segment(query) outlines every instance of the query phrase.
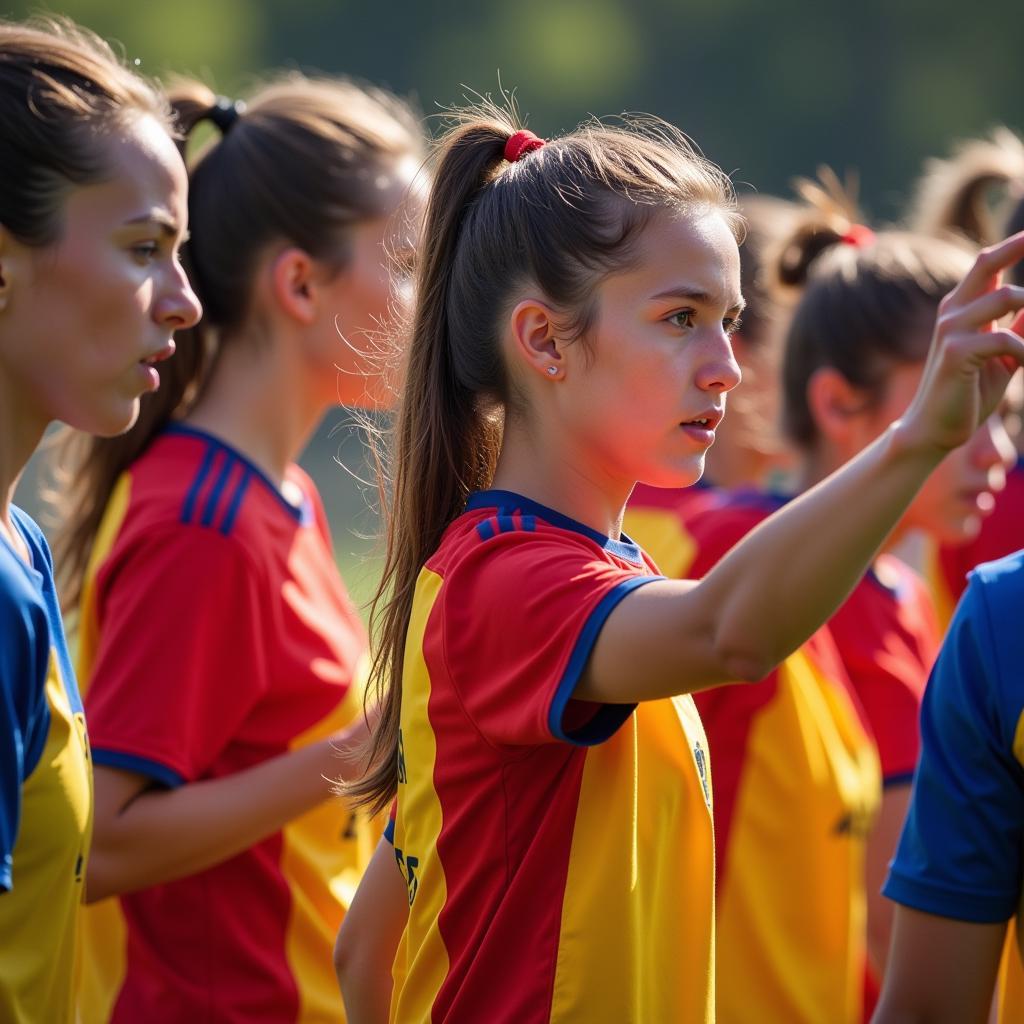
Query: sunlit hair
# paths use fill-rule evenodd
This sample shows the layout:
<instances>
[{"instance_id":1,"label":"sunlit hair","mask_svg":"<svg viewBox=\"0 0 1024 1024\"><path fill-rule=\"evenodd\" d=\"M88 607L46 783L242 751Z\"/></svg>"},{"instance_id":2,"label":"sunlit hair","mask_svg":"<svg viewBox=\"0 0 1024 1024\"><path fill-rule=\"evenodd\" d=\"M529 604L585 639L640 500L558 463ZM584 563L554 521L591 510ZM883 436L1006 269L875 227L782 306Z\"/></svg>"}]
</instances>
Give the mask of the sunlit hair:
<instances>
[{"instance_id":1,"label":"sunlit hair","mask_svg":"<svg viewBox=\"0 0 1024 1024\"><path fill-rule=\"evenodd\" d=\"M973 248L967 244L911 231L888 229L857 237L857 226L864 227L852 194L829 172L820 183L804 181L797 184L805 209L789 237L780 241L774 261L779 286L798 296L785 338L782 371L784 433L800 449L812 450L819 441L818 429L806 397L812 375L821 368L834 368L872 404L883 402L891 370L896 366L920 363L926 358L937 310L942 298L959 283L972 264Z\"/></svg>"},{"instance_id":2,"label":"sunlit hair","mask_svg":"<svg viewBox=\"0 0 1024 1024\"><path fill-rule=\"evenodd\" d=\"M979 245L989 245L1024 229L1024 142L1007 128L995 128L988 137L960 143L949 158L929 158L915 191L908 223L912 230L943 236L960 235ZM1019 261L1007 274L1015 284L1024 285L1024 261Z\"/></svg>"},{"instance_id":3,"label":"sunlit hair","mask_svg":"<svg viewBox=\"0 0 1024 1024\"><path fill-rule=\"evenodd\" d=\"M374 808L384 808L396 793L398 738L405 644L418 575L449 524L463 512L468 494L492 483L506 415L528 415L524 396L516 391L502 355L501 337L511 298L525 285L536 289L557 313L564 336L584 345L595 311L595 290L603 278L631 267L643 228L662 210L697 216L713 210L721 214L739 236L740 222L730 181L674 128L653 119L626 118L614 125L593 121L510 164L503 158L506 142L519 126L513 114L490 103L461 111L436 151L434 180L419 252L415 307L385 497L387 509L387 547L382 581L374 602L372 618L374 641L373 691L380 700L381 716L373 738L368 774L349 788L350 795Z\"/></svg>"},{"instance_id":4,"label":"sunlit hair","mask_svg":"<svg viewBox=\"0 0 1024 1024\"><path fill-rule=\"evenodd\" d=\"M149 114L166 124L169 113L165 101L150 84L123 65L103 39L67 20L39 18L23 23L0 21L0 225L25 245L42 247L60 239L64 199L71 188L101 182L113 173L108 138L137 116Z\"/></svg>"},{"instance_id":5,"label":"sunlit hair","mask_svg":"<svg viewBox=\"0 0 1024 1024\"><path fill-rule=\"evenodd\" d=\"M352 232L358 224L389 214L394 201L393 186L399 162L423 157L424 140L416 118L404 103L384 91L337 78L311 78L295 72L276 77L250 97L224 135L216 131L189 167L189 239L183 255L192 285L204 307L204 319L195 329L176 333L176 356L160 365L161 385L157 393L142 397L137 424L120 438L100 439L69 433L58 447L57 459L66 482L62 491L65 521L55 543L68 607L77 603L89 552L117 478L141 454L172 417L183 415L200 397L223 347L238 342L251 313L256 270L269 247L282 242L296 246L338 273L349 263ZM211 117L217 97L204 85L184 80L168 92L183 156L195 128Z\"/></svg>"}]
</instances>

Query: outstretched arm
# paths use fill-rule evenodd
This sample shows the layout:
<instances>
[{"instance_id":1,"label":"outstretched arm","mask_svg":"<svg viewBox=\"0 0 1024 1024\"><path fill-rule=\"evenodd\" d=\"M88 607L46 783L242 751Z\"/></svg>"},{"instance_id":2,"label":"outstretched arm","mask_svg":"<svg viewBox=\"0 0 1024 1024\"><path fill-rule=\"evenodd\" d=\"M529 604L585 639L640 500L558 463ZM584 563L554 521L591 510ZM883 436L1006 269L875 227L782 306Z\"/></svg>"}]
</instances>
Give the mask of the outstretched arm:
<instances>
[{"instance_id":1,"label":"outstretched arm","mask_svg":"<svg viewBox=\"0 0 1024 1024\"><path fill-rule=\"evenodd\" d=\"M825 622L851 591L925 479L949 450L965 442L995 408L1016 368L1024 364L1024 341L1013 329L995 329L994 321L1024 309L1024 289L999 285L999 272L1024 256L1024 232L981 253L971 271L941 305L932 347L917 395L903 418L843 468L757 527L700 581L658 581L636 589L614 607L601 631L574 697L607 703L627 703L696 690L735 680L758 681ZM1018 317L1013 327L1024 327L1024 318Z\"/></svg>"}]
</instances>

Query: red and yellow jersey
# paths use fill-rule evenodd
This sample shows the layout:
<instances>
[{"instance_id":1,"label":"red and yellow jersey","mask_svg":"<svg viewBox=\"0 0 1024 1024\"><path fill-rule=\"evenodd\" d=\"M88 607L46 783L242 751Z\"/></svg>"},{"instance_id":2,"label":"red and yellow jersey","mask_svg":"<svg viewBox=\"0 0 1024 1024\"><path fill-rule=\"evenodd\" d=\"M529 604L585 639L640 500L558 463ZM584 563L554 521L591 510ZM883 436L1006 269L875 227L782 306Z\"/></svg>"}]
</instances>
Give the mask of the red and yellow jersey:
<instances>
[{"instance_id":1,"label":"red and yellow jersey","mask_svg":"<svg viewBox=\"0 0 1024 1024\"><path fill-rule=\"evenodd\" d=\"M249 460L206 433L179 426L168 429L120 479L109 503L88 568L83 600L79 662L97 765L138 772L167 788L230 775L338 731L359 714L361 695L353 684L364 656L365 635L335 570L325 518L314 486L296 466L288 470L287 485L299 500L293 505ZM328 801L232 859L192 876L100 903L86 910L79 1001L81 1022L325 1022L345 1019L330 960L334 936L375 841L338 801Z\"/></svg>"},{"instance_id":2,"label":"red and yellow jersey","mask_svg":"<svg viewBox=\"0 0 1024 1024\"><path fill-rule=\"evenodd\" d=\"M72 987L77 919L81 905L85 862L91 828L92 780L82 706L67 649L58 604L49 549L39 527L17 507L11 507L11 521L30 554L28 565L0 533L0 1020L7 1024L67 1024L72 1018Z\"/></svg>"},{"instance_id":3,"label":"red and yellow jersey","mask_svg":"<svg viewBox=\"0 0 1024 1024\"><path fill-rule=\"evenodd\" d=\"M395 855L409 894L410 916L396 959L391 1021L464 1022L713 1021L713 841L709 766L703 732L691 698L682 697L639 705L597 705L574 700L573 692L608 614L628 593L658 577L637 546L612 539L509 491L475 494L420 574L409 628L403 674Z\"/></svg>"},{"instance_id":4,"label":"red and yellow jersey","mask_svg":"<svg viewBox=\"0 0 1024 1024\"><path fill-rule=\"evenodd\" d=\"M920 749L918 720L925 687L941 641L941 631L926 585L916 572L892 555L882 554L830 621L828 626L877 743L884 786L910 785Z\"/></svg>"},{"instance_id":5,"label":"red and yellow jersey","mask_svg":"<svg viewBox=\"0 0 1024 1024\"><path fill-rule=\"evenodd\" d=\"M630 538L643 538L639 543L666 576L673 578L686 578L697 552L697 545L685 526L690 517L714 505L719 492L711 486L699 483L685 489L665 489L643 484L636 485L627 506L623 522L623 530Z\"/></svg>"},{"instance_id":6,"label":"red and yellow jersey","mask_svg":"<svg viewBox=\"0 0 1024 1024\"><path fill-rule=\"evenodd\" d=\"M964 545L939 547L933 544L926 545L925 573L943 630L948 625L958 601L966 585L967 574L978 565L999 559L1015 552L1024 546L1024 457L1007 473L1006 488L997 496L994 510L982 523L980 532L974 540Z\"/></svg>"},{"instance_id":7,"label":"red and yellow jersey","mask_svg":"<svg viewBox=\"0 0 1024 1024\"><path fill-rule=\"evenodd\" d=\"M874 743L830 632L823 628L761 683L717 688L695 695L715 768L714 814L718 855L718 1020L727 1024L757 1020L759 1024L817 1024L821 1022L861 1022L866 952L865 838L880 800L880 772ZM699 549L691 574L700 577L749 531L783 503L772 496L748 492L727 497L688 520L688 529Z\"/></svg>"}]
</instances>

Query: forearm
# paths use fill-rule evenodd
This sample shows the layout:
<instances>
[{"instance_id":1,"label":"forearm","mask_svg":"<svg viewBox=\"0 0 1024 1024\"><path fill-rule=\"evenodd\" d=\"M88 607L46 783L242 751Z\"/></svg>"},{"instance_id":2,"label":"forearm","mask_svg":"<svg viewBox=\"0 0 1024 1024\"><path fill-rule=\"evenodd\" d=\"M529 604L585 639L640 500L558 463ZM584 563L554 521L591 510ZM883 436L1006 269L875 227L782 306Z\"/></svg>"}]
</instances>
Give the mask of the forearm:
<instances>
[{"instance_id":1,"label":"forearm","mask_svg":"<svg viewBox=\"0 0 1024 1024\"><path fill-rule=\"evenodd\" d=\"M943 456L942 450L906 446L896 424L858 457L756 528L707 574L690 595L704 606L717 610L711 642L722 680L760 678L824 624L853 589L921 485Z\"/></svg>"},{"instance_id":2,"label":"forearm","mask_svg":"<svg viewBox=\"0 0 1024 1024\"><path fill-rule=\"evenodd\" d=\"M349 1024L384 1024L388 1021L393 987L392 968L408 916L407 888L396 866L393 845L382 839L374 853L341 926L334 949L334 964Z\"/></svg>"},{"instance_id":3,"label":"forearm","mask_svg":"<svg viewBox=\"0 0 1024 1024\"><path fill-rule=\"evenodd\" d=\"M186 784L174 789L144 788L128 797L119 783L132 777L111 769L97 768L96 821L87 874L87 898L91 901L156 885L194 874L229 859L282 828L288 822L332 797L332 780L356 774L355 755L340 755L333 741L327 740L279 756L231 776Z\"/></svg>"}]
</instances>

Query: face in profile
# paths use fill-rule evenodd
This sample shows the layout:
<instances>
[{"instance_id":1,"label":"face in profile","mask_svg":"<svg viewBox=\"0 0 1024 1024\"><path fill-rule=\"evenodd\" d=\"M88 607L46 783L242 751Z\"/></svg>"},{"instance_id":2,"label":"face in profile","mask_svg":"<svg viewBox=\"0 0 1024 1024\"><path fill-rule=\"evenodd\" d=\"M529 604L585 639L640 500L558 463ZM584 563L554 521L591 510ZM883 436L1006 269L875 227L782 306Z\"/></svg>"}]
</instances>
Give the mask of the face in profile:
<instances>
[{"instance_id":1,"label":"face in profile","mask_svg":"<svg viewBox=\"0 0 1024 1024\"><path fill-rule=\"evenodd\" d=\"M409 157L378 178L382 214L355 224L350 233L347 264L325 285L323 344L317 350L325 362L323 378L329 390L325 401L349 406L374 407L389 404L391 397L381 376L385 366L394 325L407 313L411 294L411 273L426 196L426 183L417 160Z\"/></svg>"},{"instance_id":2,"label":"face in profile","mask_svg":"<svg viewBox=\"0 0 1024 1024\"><path fill-rule=\"evenodd\" d=\"M7 235L2 254L10 288L2 325L7 363L22 398L22 414L44 424L56 419L92 434L113 435L127 430L137 417L140 395L160 386L156 363L173 355L173 331L193 325L202 312L177 259L187 223L187 174L166 129L150 116L139 116L118 133L98 142L111 173L99 183L70 188L59 212L61 228L57 242L42 248L24 247Z\"/></svg>"},{"instance_id":3,"label":"face in profile","mask_svg":"<svg viewBox=\"0 0 1024 1024\"><path fill-rule=\"evenodd\" d=\"M726 394L740 382L740 372L733 355L730 337L741 311L738 244L723 215L711 211L698 216L667 212L654 218L637 239L635 256L628 270L607 276L596 288L595 317L583 340L565 349L573 358L564 389L565 415L572 420L580 466L629 487L637 480L663 487L687 486L698 480L725 408Z\"/></svg>"}]
</instances>

